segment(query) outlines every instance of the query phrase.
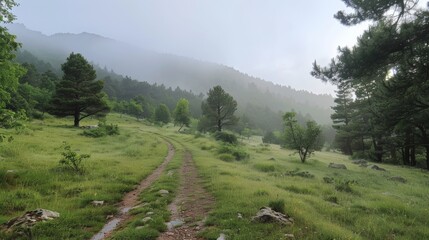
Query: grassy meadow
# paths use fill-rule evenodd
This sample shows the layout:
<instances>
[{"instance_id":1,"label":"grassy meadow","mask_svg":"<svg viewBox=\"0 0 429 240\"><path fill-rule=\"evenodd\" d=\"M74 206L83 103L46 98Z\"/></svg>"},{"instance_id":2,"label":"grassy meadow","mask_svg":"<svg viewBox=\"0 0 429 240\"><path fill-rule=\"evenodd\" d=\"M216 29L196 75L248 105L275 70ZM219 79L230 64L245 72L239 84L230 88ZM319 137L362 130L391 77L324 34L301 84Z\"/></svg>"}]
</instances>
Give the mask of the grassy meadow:
<instances>
[{"instance_id":1,"label":"grassy meadow","mask_svg":"<svg viewBox=\"0 0 429 240\"><path fill-rule=\"evenodd\" d=\"M208 239L216 239L222 232L230 239L286 239L284 234L293 234L296 239L429 239L429 173L422 170L381 164L376 164L388 170L384 172L356 166L344 155L328 152L318 152L304 164L292 152L273 145L262 145L259 137L241 141L240 146L234 148L248 154L248 158L238 161L219 151L225 147L207 135L196 135L177 133L177 128L169 125L162 128L148 125L128 117L113 114L108 116L107 122L119 125L120 135L97 138L91 138L80 135L83 130L70 127L71 120L48 119L44 121L32 121L24 132L17 134L13 131L8 132L16 139L11 143L1 143L0 151L0 223L39 207L59 212L60 218L36 225L33 230L35 239L88 239L101 228L106 221L106 216L116 212L115 203L119 202L122 196L160 164L168 152L164 138L173 143L176 149L176 155L163 174L153 185L141 194L140 199L148 204L132 210L132 220L117 233L113 235L113 239L153 239L166 228L162 223L168 220L169 214L166 207L172 200L178 185L177 172L185 149L191 151L203 182L216 199L216 203L206 222L208 226L201 235ZM251 218L262 207L277 199L285 201L285 210L296 222L291 226L251 222ZM62 141L67 141L76 152L92 155L85 163L86 172L81 176L59 169ZM330 162L346 164L348 170L327 168ZM151 224L143 224L141 220L149 212L153 212ZM99 207L91 206L92 200L105 200L107 205ZM173 194L163 197L157 194L160 188L168 190ZM408 181L403 183L390 180L391 176L401 176ZM81 123L87 125L97 124L96 119ZM173 177L167 175L168 170L173 172ZM13 169L13 174L5 172Z\"/></svg>"}]
</instances>

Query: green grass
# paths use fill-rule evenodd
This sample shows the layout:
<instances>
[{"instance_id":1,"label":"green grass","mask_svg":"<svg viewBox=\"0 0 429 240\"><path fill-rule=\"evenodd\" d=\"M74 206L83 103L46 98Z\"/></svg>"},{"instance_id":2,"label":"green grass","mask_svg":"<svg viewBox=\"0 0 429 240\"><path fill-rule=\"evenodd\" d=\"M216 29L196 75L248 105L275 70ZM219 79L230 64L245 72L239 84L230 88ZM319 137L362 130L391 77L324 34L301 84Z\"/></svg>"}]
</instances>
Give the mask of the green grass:
<instances>
[{"instance_id":1,"label":"green grass","mask_svg":"<svg viewBox=\"0 0 429 240\"><path fill-rule=\"evenodd\" d=\"M130 118L110 115L108 121L119 125L121 135L98 138L89 138L81 135L83 130L69 127L72 122L66 119L48 119L44 121L36 121L29 123L29 128L26 133L18 135L12 131L8 133L14 135L15 140L11 143L1 143L0 148L0 211L0 224L27 211L37 208L43 208L59 212L60 218L44 223L37 224L32 231L35 238L40 239L88 239L105 225L107 215L114 214L117 210L116 203L120 201L125 192L130 191L137 183L143 179L162 162L167 152L167 147L163 140L158 137L140 130L143 125ZM62 150L61 146L63 141L67 141L71 145L72 149L80 154L87 153L92 156L84 162L85 174L79 175L58 168ZM103 200L106 204L101 207L95 207L90 204L94 200ZM82 126L97 124L96 119L82 122ZM7 170L14 170L14 173L6 173ZM0 239L8 237L0 235Z\"/></svg>"},{"instance_id":2,"label":"green grass","mask_svg":"<svg viewBox=\"0 0 429 240\"><path fill-rule=\"evenodd\" d=\"M36 121L29 124L29 129L18 135L9 130L16 140L12 143L1 143L0 148L0 223L5 222L11 218L38 207L60 212L61 218L35 226L33 232L37 239L88 239L101 228L106 221L105 217L117 211L115 205L127 191L159 165L168 151L162 137L173 139L177 153L165 172L155 184L142 193L141 200L148 204L132 211L133 219L113 237L117 239L153 239L166 228L163 223L170 217L166 207L173 198L176 191L178 182L176 170L180 165L184 147L191 151L206 188L215 196L216 204L207 219L208 226L202 236L208 239L216 239L222 232L230 239L284 239L284 234L294 234L296 239L429 239L429 172L416 169L380 164L388 172L381 172L355 165L344 155L327 152L318 152L304 164L292 152L273 145L262 145L259 138L244 139L238 148L224 147L207 135L178 134L176 128L169 125L159 128L143 124L125 116L110 115L107 122L119 125L120 135L104 137L97 139L80 136L82 130L69 127L70 120L49 119L43 122ZM60 145L65 139L76 152L92 154L85 164L86 173L82 176L57 170L61 152ZM284 211L296 221L292 226L256 223L250 220L261 207L284 200ZM330 162L346 164L348 170L327 168ZM93 200L104 200L108 205L101 207L94 207L89 204ZM393 176L401 176L408 180L405 184L389 180ZM246 154L244 160L236 161L235 151ZM141 221L149 212L153 212L152 220L146 223ZM160 189L170 190L170 194L164 197L157 194ZM170 169L174 172L173 178L165 175ZM83 124L97 124L96 119ZM14 174L6 174L6 170L15 170ZM240 212L242 219L236 217Z\"/></svg>"},{"instance_id":3,"label":"green grass","mask_svg":"<svg viewBox=\"0 0 429 240\"><path fill-rule=\"evenodd\" d=\"M345 156L336 153L318 152L304 164L292 152L273 145L269 146L262 145L253 137L243 148L251 157L245 161L221 161L217 150L223 148L206 136L194 137L181 134L173 136L192 150L196 163L209 191L213 193L216 199L216 206L207 220L209 226L203 236L209 239L215 239L223 232L231 239L283 239L285 233L291 233L298 239L429 239L429 229L426 227L429 223L429 174L425 171L380 164L388 172L381 172L355 165ZM251 218L262 207L280 199L285 201L285 212L296 220L293 226L284 227L274 224L252 223ZM330 162L346 164L348 170L332 169L327 167ZM402 176L408 180L405 184L392 181L387 178L398 175ZM333 183L326 183L323 178L331 178ZM242 213L243 219L236 218L238 213ZM205 146L216 146L210 148Z\"/></svg>"}]
</instances>

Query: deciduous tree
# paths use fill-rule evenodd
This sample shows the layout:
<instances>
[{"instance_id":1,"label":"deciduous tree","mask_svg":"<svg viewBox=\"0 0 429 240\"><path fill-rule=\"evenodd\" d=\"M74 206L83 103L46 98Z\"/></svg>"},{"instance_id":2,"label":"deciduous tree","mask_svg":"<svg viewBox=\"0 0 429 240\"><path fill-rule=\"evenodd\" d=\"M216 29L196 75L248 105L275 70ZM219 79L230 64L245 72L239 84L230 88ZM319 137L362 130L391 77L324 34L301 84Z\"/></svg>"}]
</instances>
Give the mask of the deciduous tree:
<instances>
[{"instance_id":1,"label":"deciduous tree","mask_svg":"<svg viewBox=\"0 0 429 240\"><path fill-rule=\"evenodd\" d=\"M190 122L190 118L189 103L187 99L181 98L177 103L176 107L174 111L174 124L180 126L179 131L185 126L189 127Z\"/></svg>"},{"instance_id":2,"label":"deciduous tree","mask_svg":"<svg viewBox=\"0 0 429 240\"><path fill-rule=\"evenodd\" d=\"M321 128L317 123L313 121L309 121L306 123L306 127L299 125L295 117L296 113L294 112L288 112L284 114L283 118L285 126L285 142L287 146L294 150L296 150L299 155L302 162L304 163L309 156L316 150L320 150L322 146L322 142L320 138Z\"/></svg>"}]
</instances>

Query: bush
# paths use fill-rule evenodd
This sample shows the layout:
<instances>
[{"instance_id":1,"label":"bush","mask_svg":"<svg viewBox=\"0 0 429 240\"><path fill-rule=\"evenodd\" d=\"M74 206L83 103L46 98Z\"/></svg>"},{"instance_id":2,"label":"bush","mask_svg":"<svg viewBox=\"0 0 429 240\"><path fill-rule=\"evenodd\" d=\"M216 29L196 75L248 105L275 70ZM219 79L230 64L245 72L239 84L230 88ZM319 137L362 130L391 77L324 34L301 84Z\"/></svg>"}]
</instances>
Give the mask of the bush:
<instances>
[{"instance_id":1,"label":"bush","mask_svg":"<svg viewBox=\"0 0 429 240\"><path fill-rule=\"evenodd\" d=\"M223 161L227 162L231 162L235 160L235 157L233 155L226 153L221 154L219 155L219 159L221 159Z\"/></svg>"},{"instance_id":2,"label":"bush","mask_svg":"<svg viewBox=\"0 0 429 240\"><path fill-rule=\"evenodd\" d=\"M350 193L354 191L352 190L351 185L351 184L356 182L354 181L346 180L344 181L338 181L335 186L335 188L337 191L346 192Z\"/></svg>"},{"instance_id":3,"label":"bush","mask_svg":"<svg viewBox=\"0 0 429 240\"><path fill-rule=\"evenodd\" d=\"M225 153L230 154L234 156L237 161L249 158L249 154L247 153L243 150L237 147L229 144L224 144L218 149L218 153L221 154Z\"/></svg>"},{"instance_id":4,"label":"bush","mask_svg":"<svg viewBox=\"0 0 429 240\"><path fill-rule=\"evenodd\" d=\"M238 142L237 138L234 134L225 132L216 132L214 135L215 139L218 141L222 141L222 142L231 144L236 145Z\"/></svg>"},{"instance_id":5,"label":"bush","mask_svg":"<svg viewBox=\"0 0 429 240\"><path fill-rule=\"evenodd\" d=\"M98 127L92 129L86 130L82 133L85 136L97 138L99 137L115 135L119 135L119 130L118 125L109 124L111 125L109 125L104 122L99 122Z\"/></svg>"},{"instance_id":6,"label":"bush","mask_svg":"<svg viewBox=\"0 0 429 240\"><path fill-rule=\"evenodd\" d=\"M271 209L277 212L279 212L285 214L285 203L283 199L279 199L281 200L270 201L269 204L268 204Z\"/></svg>"},{"instance_id":7,"label":"bush","mask_svg":"<svg viewBox=\"0 0 429 240\"><path fill-rule=\"evenodd\" d=\"M91 156L88 154L78 154L74 151L71 150L71 146L65 142L63 142L63 147L64 151L61 153L63 157L59 162L60 164L64 166L68 169L76 173L82 174L84 172L83 163L82 161L89 158Z\"/></svg>"},{"instance_id":8,"label":"bush","mask_svg":"<svg viewBox=\"0 0 429 240\"><path fill-rule=\"evenodd\" d=\"M270 164L255 164L254 167L255 168L260 171L263 172L274 172L275 170L275 166Z\"/></svg>"}]
</instances>

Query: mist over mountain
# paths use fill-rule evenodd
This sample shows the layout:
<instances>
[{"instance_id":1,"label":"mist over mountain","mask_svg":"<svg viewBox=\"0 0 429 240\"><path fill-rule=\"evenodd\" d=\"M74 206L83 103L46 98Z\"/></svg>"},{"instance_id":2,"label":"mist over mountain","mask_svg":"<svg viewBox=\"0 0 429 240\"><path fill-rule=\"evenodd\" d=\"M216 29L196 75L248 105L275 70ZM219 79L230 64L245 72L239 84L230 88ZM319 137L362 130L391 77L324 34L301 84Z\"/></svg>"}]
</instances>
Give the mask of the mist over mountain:
<instances>
[{"instance_id":1,"label":"mist over mountain","mask_svg":"<svg viewBox=\"0 0 429 240\"><path fill-rule=\"evenodd\" d=\"M91 33L72 34L68 33L60 33L48 36L36 31L29 30L23 24L9 24L8 28L11 33L16 35L18 41L22 43L22 49L30 52L38 58L49 63L55 68L59 68L60 64L64 62L67 56L72 52L79 52L94 64L110 69L120 74L130 76L135 79L152 83L163 84L168 87L190 90L197 94L201 93L206 94L210 88L216 85L220 85L236 99L239 105L239 113L247 115L258 114L251 111L257 109L264 109L273 113L294 110L310 117L323 124L331 124L330 115L332 111L330 107L334 104L331 95L318 95L305 91L298 91L286 86L277 85L267 81L247 75L227 66L200 61L184 57L166 54L162 54L137 48L133 46ZM264 117L262 112L260 117Z\"/></svg>"}]
</instances>

